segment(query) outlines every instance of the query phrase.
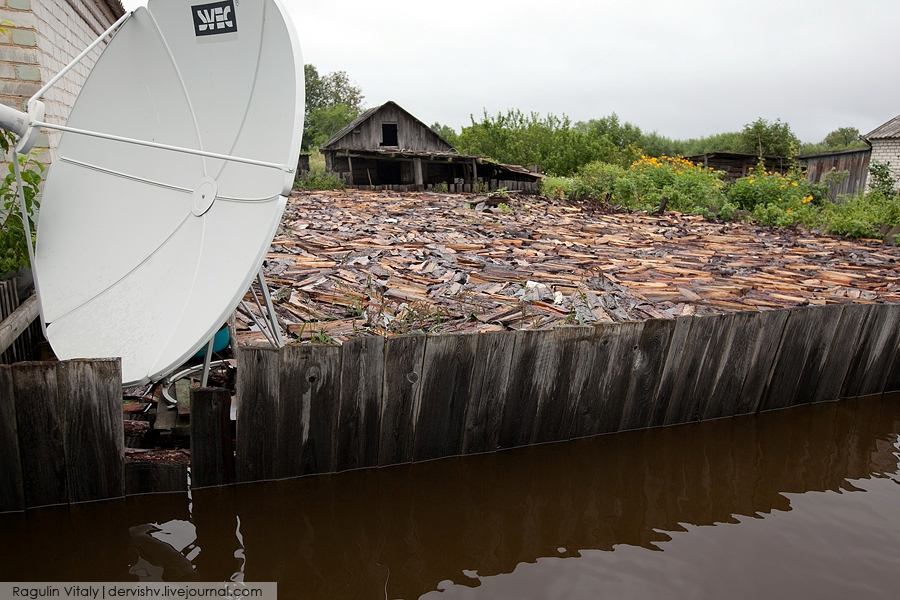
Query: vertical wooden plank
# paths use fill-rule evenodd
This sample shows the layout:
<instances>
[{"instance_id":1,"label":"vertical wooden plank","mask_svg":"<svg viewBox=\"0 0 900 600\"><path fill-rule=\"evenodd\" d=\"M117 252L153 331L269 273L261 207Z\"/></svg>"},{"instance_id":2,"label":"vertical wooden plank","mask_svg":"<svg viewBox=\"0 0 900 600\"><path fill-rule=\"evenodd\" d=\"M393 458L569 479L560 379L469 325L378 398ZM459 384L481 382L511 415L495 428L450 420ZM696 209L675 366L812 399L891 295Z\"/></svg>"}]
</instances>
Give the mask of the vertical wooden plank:
<instances>
[{"instance_id":1,"label":"vertical wooden plank","mask_svg":"<svg viewBox=\"0 0 900 600\"><path fill-rule=\"evenodd\" d=\"M644 327L644 321L603 325L598 328L598 343L610 346L607 365L598 383L601 402L591 416L594 421L589 426L595 429L585 434L616 432L621 427L630 379L630 372ZM598 349L598 355L606 354L603 349ZM580 414L585 417L583 408ZM602 363L599 368L603 369Z\"/></svg>"},{"instance_id":2,"label":"vertical wooden plank","mask_svg":"<svg viewBox=\"0 0 900 600\"><path fill-rule=\"evenodd\" d=\"M277 447L280 376L280 351L268 348L240 348L238 352L237 411L236 479L243 482L271 479L275 477L275 463Z\"/></svg>"},{"instance_id":3,"label":"vertical wooden plank","mask_svg":"<svg viewBox=\"0 0 900 600\"><path fill-rule=\"evenodd\" d=\"M134 461L125 463L125 495L134 495L156 493L178 492L187 491L187 469L185 464L170 464L155 462L148 462Z\"/></svg>"},{"instance_id":4,"label":"vertical wooden plank","mask_svg":"<svg viewBox=\"0 0 900 600\"><path fill-rule=\"evenodd\" d=\"M412 461L415 424L413 420L421 389L420 385L426 342L426 336L414 335L389 338L385 341L384 374L379 455L379 466L404 463Z\"/></svg>"},{"instance_id":5,"label":"vertical wooden plank","mask_svg":"<svg viewBox=\"0 0 900 600\"><path fill-rule=\"evenodd\" d=\"M22 472L16 420L15 399L12 373L10 367L0 366L0 513L25 509Z\"/></svg>"},{"instance_id":6,"label":"vertical wooden plank","mask_svg":"<svg viewBox=\"0 0 900 600\"><path fill-rule=\"evenodd\" d=\"M661 368L660 379L653 405L653 412L651 418L651 426L660 426L664 424L670 401L673 388L681 373L686 349L689 344L689 337L693 317L680 317L675 320L674 326L665 360Z\"/></svg>"},{"instance_id":7,"label":"vertical wooden plank","mask_svg":"<svg viewBox=\"0 0 900 600\"><path fill-rule=\"evenodd\" d=\"M772 374L761 404L761 410L766 410L790 407L802 402L798 392L807 367L816 372L820 369L821 352L819 340L826 339L829 344L840 319L840 307L831 308L812 306L792 309L788 316L781 345L772 368Z\"/></svg>"},{"instance_id":8,"label":"vertical wooden plank","mask_svg":"<svg viewBox=\"0 0 900 600\"><path fill-rule=\"evenodd\" d=\"M690 327L682 347L682 359L679 365L661 381L659 394L661 402L668 398L663 424L670 425L700 420L702 394L710 393L708 389L702 389L705 381L704 370L719 358L714 345L711 350L712 341L727 323L728 315L714 315L690 318Z\"/></svg>"},{"instance_id":9,"label":"vertical wooden plank","mask_svg":"<svg viewBox=\"0 0 900 600\"><path fill-rule=\"evenodd\" d=\"M515 348L516 336L514 332L483 333L478 338L473 376L473 384L468 402L463 449L463 453L476 453L497 450L503 411L503 404L507 396L508 381L511 376L510 365Z\"/></svg>"},{"instance_id":10,"label":"vertical wooden plank","mask_svg":"<svg viewBox=\"0 0 900 600\"><path fill-rule=\"evenodd\" d=\"M574 438L596 435L618 427L620 420L621 410L615 418L609 419L607 414L614 411L613 407L617 405L621 408L624 399L620 398L618 403L612 402L610 396L618 394L615 383L624 381L627 386L628 378L614 373L622 364L620 342L629 348L634 346L628 334L623 336L622 332L633 332L634 328L629 324L604 324L593 328L594 332L590 342L590 349L585 353L590 361L588 378L580 392L573 413L569 436Z\"/></svg>"},{"instance_id":11,"label":"vertical wooden plank","mask_svg":"<svg viewBox=\"0 0 900 600\"><path fill-rule=\"evenodd\" d=\"M341 367L338 439L337 446L336 467L338 471L368 466L377 466L380 430L380 423L384 370L384 338L379 336L367 336L348 340L341 348Z\"/></svg>"},{"instance_id":12,"label":"vertical wooden plank","mask_svg":"<svg viewBox=\"0 0 900 600\"><path fill-rule=\"evenodd\" d=\"M733 379L735 388L744 382L737 383L736 373L730 372L726 373L725 369L732 353L732 343L737 332L735 328L735 313L719 315L705 353L702 366L697 377L694 394L697 398L699 408L698 415L698 420L715 418L723 416L733 416L737 403L737 398L721 398L714 396L721 380Z\"/></svg>"},{"instance_id":13,"label":"vertical wooden plank","mask_svg":"<svg viewBox=\"0 0 900 600\"><path fill-rule=\"evenodd\" d=\"M276 477L283 478L310 474L334 472L335 468L335 451L337 439L337 417L339 413L341 357L340 347L331 345L292 345L281 349L281 363L280 396L276 453Z\"/></svg>"},{"instance_id":14,"label":"vertical wooden plank","mask_svg":"<svg viewBox=\"0 0 900 600\"><path fill-rule=\"evenodd\" d=\"M765 390L772 372L772 368L778 353L784 333L786 323L790 311L786 310L759 312L759 329L756 339L753 343L753 351L750 365L741 390L739 403L737 409L737 414L748 414L757 412L760 408Z\"/></svg>"},{"instance_id":15,"label":"vertical wooden plank","mask_svg":"<svg viewBox=\"0 0 900 600\"><path fill-rule=\"evenodd\" d=\"M763 324L762 313L755 311L746 311L730 315L723 330L722 357L712 386L707 395L703 396L701 419L711 419L742 414L749 410L741 401L741 392L752 363L755 345Z\"/></svg>"},{"instance_id":16,"label":"vertical wooden plank","mask_svg":"<svg viewBox=\"0 0 900 600\"><path fill-rule=\"evenodd\" d=\"M191 414L190 425L192 486L202 487L227 485L234 482L234 450L232 444L230 413L231 405L231 393L228 389L207 388L191 391Z\"/></svg>"},{"instance_id":17,"label":"vertical wooden plank","mask_svg":"<svg viewBox=\"0 0 900 600\"><path fill-rule=\"evenodd\" d=\"M83 502L124 496L124 431L122 411L122 392L120 360L75 360L60 363L57 371L59 402L65 407L64 436L69 502Z\"/></svg>"},{"instance_id":18,"label":"vertical wooden plank","mask_svg":"<svg viewBox=\"0 0 900 600\"><path fill-rule=\"evenodd\" d=\"M556 344L559 357L554 393L544 399L538 407L538 412L531 443L539 443L564 440L572 437L573 426L582 396L591 392L592 375L598 375L594 371L594 364L596 329L593 327L568 326L557 328L547 333L549 340Z\"/></svg>"},{"instance_id":19,"label":"vertical wooden plank","mask_svg":"<svg viewBox=\"0 0 900 600\"><path fill-rule=\"evenodd\" d=\"M841 388L853 358L857 352L862 332L870 309L869 305L855 304L842 305L839 322L824 360L821 371L808 399L811 403L838 400L841 394ZM801 389L801 393L806 394L805 390Z\"/></svg>"},{"instance_id":20,"label":"vertical wooden plank","mask_svg":"<svg viewBox=\"0 0 900 600\"><path fill-rule=\"evenodd\" d=\"M549 401L555 392L559 361L558 342L545 331L523 331L516 332L517 337L514 354L511 363L511 377L508 385L499 441L499 448L508 448L526 445L531 443L540 404Z\"/></svg>"},{"instance_id":21,"label":"vertical wooden plank","mask_svg":"<svg viewBox=\"0 0 900 600\"><path fill-rule=\"evenodd\" d=\"M26 508L51 505L68 503L67 476L64 441L64 423L66 416L58 397L57 365L44 363L20 363L12 368L15 396L15 406Z\"/></svg>"},{"instance_id":22,"label":"vertical wooden plank","mask_svg":"<svg viewBox=\"0 0 900 600\"><path fill-rule=\"evenodd\" d=\"M422 370L421 390L415 422L413 460L425 460L462 454L468 402L475 384L474 367L478 338L477 334L431 336L427 339Z\"/></svg>"},{"instance_id":23,"label":"vertical wooden plank","mask_svg":"<svg viewBox=\"0 0 900 600\"><path fill-rule=\"evenodd\" d=\"M645 322L632 357L631 372L619 429L625 430L651 427L657 393L661 380L663 368L667 360L668 348L676 326L674 320L652 319Z\"/></svg>"},{"instance_id":24,"label":"vertical wooden plank","mask_svg":"<svg viewBox=\"0 0 900 600\"><path fill-rule=\"evenodd\" d=\"M889 378L889 371L897 349L897 340L900 333L900 304L883 304L879 305L869 305L869 314L861 335L857 351L852 361L842 388L842 397L847 398L882 393Z\"/></svg>"}]
</instances>

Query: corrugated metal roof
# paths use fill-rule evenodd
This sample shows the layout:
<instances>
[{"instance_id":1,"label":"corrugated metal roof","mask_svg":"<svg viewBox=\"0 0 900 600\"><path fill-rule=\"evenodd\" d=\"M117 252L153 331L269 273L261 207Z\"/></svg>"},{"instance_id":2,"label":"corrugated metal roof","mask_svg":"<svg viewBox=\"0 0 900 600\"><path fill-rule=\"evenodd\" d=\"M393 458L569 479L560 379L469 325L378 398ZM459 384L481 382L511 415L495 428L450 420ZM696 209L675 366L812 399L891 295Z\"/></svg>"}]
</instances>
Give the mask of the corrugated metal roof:
<instances>
[{"instance_id":1,"label":"corrugated metal roof","mask_svg":"<svg viewBox=\"0 0 900 600\"><path fill-rule=\"evenodd\" d=\"M867 140L893 138L900 138L900 114L864 136L861 136Z\"/></svg>"}]
</instances>

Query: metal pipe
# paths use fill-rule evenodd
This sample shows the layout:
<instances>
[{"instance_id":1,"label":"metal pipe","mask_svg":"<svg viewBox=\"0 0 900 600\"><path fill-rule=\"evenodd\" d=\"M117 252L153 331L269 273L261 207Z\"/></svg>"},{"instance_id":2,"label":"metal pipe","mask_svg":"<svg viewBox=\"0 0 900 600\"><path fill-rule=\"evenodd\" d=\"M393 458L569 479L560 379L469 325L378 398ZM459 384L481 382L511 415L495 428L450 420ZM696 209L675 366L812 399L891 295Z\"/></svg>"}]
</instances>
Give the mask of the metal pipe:
<instances>
[{"instance_id":1,"label":"metal pipe","mask_svg":"<svg viewBox=\"0 0 900 600\"><path fill-rule=\"evenodd\" d=\"M133 14L133 10L124 14L104 32L89 45L67 65L53 77L30 98L28 102L29 106L35 101L39 99L61 78L76 65L107 37Z\"/></svg>"},{"instance_id":2,"label":"metal pipe","mask_svg":"<svg viewBox=\"0 0 900 600\"><path fill-rule=\"evenodd\" d=\"M277 169L292 174L293 168L276 163L206 151L137 139L54 124L41 121L36 121L32 124L37 127L42 127L70 133L153 148L183 153L221 160L242 163L262 167Z\"/></svg>"}]
</instances>

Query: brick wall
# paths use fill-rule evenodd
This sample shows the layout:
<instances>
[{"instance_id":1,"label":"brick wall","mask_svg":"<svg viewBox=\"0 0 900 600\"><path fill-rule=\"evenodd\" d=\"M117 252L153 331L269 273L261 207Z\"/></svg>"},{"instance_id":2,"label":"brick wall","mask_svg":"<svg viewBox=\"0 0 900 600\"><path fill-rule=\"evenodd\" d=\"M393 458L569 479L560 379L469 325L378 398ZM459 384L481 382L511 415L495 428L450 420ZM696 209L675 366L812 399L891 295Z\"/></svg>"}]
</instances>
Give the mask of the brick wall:
<instances>
[{"instance_id":1,"label":"brick wall","mask_svg":"<svg viewBox=\"0 0 900 600\"><path fill-rule=\"evenodd\" d=\"M0 35L0 102L23 109L25 101L115 21L123 12L119 0L0 0L0 21L11 23L3 26L7 33ZM50 90L44 98L47 110L46 119L50 122L65 123L76 96L90 69L102 50L101 45ZM37 144L36 151L44 162L52 160L59 137L59 132L43 133Z\"/></svg>"},{"instance_id":2,"label":"brick wall","mask_svg":"<svg viewBox=\"0 0 900 600\"><path fill-rule=\"evenodd\" d=\"M900 189L900 138L894 138L890 139L881 139L871 140L872 148L871 162L889 163L891 172L893 177L898 183L898 189Z\"/></svg>"}]
</instances>

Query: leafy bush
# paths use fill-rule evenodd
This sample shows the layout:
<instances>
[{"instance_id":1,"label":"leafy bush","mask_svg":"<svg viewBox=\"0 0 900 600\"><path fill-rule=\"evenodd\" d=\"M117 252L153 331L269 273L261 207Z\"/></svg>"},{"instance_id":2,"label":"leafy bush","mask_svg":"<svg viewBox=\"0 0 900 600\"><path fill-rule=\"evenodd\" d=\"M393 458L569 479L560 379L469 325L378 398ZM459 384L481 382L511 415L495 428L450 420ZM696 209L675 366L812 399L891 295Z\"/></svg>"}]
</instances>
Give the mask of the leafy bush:
<instances>
[{"instance_id":1,"label":"leafy bush","mask_svg":"<svg viewBox=\"0 0 900 600\"><path fill-rule=\"evenodd\" d=\"M743 210L752 211L758 207L772 204L783 209L814 203L820 206L826 199L828 191L827 186L809 183L799 171L793 170L785 174L766 171L761 162L751 174L736 181L728 188L727 195L730 202Z\"/></svg>"},{"instance_id":2,"label":"leafy bush","mask_svg":"<svg viewBox=\"0 0 900 600\"><path fill-rule=\"evenodd\" d=\"M869 186L872 191L883 196L890 196L896 193L897 182L891 172L890 163L885 163L878 161L872 161L869 167L869 176L870 174Z\"/></svg>"},{"instance_id":3,"label":"leafy bush","mask_svg":"<svg viewBox=\"0 0 900 600\"><path fill-rule=\"evenodd\" d=\"M696 165L685 159L678 157L651 157L645 156L632 164L625 174L616 181L614 199L620 204L629 208L640 210L657 210L665 208L686 213L716 216L722 209L726 201L723 191L724 185L721 172Z\"/></svg>"},{"instance_id":4,"label":"leafy bush","mask_svg":"<svg viewBox=\"0 0 900 600\"><path fill-rule=\"evenodd\" d=\"M12 161L10 155L7 174L0 183L0 274L11 273L29 265L27 240L18 202L18 193ZM19 161L30 231L34 232L34 216L39 205L38 196L45 167L31 155L19 156ZM16 137L5 132L0 135L0 147L6 155L16 142Z\"/></svg>"},{"instance_id":5,"label":"leafy bush","mask_svg":"<svg viewBox=\"0 0 900 600\"><path fill-rule=\"evenodd\" d=\"M827 205L823 212L824 229L830 233L849 237L882 238L890 229L900 226L900 196L895 194L885 195L878 192L874 192L867 195L862 195L846 198L841 202ZM887 240L895 244L897 240Z\"/></svg>"},{"instance_id":6,"label":"leafy bush","mask_svg":"<svg viewBox=\"0 0 900 600\"><path fill-rule=\"evenodd\" d=\"M591 199L607 203L613 202L617 182L626 175L626 171L622 166L600 162L591 162L580 169L578 176L571 181L571 189L570 196L576 199Z\"/></svg>"},{"instance_id":7,"label":"leafy bush","mask_svg":"<svg viewBox=\"0 0 900 600\"><path fill-rule=\"evenodd\" d=\"M312 170L305 175L297 179L295 183L295 188L303 191L328 190L343 189L344 185L343 181L336 175L322 170Z\"/></svg>"},{"instance_id":8,"label":"leafy bush","mask_svg":"<svg viewBox=\"0 0 900 600\"><path fill-rule=\"evenodd\" d=\"M564 199L573 198L574 186L574 179L566 177L545 177L541 182L541 193L547 197L559 199Z\"/></svg>"}]
</instances>

